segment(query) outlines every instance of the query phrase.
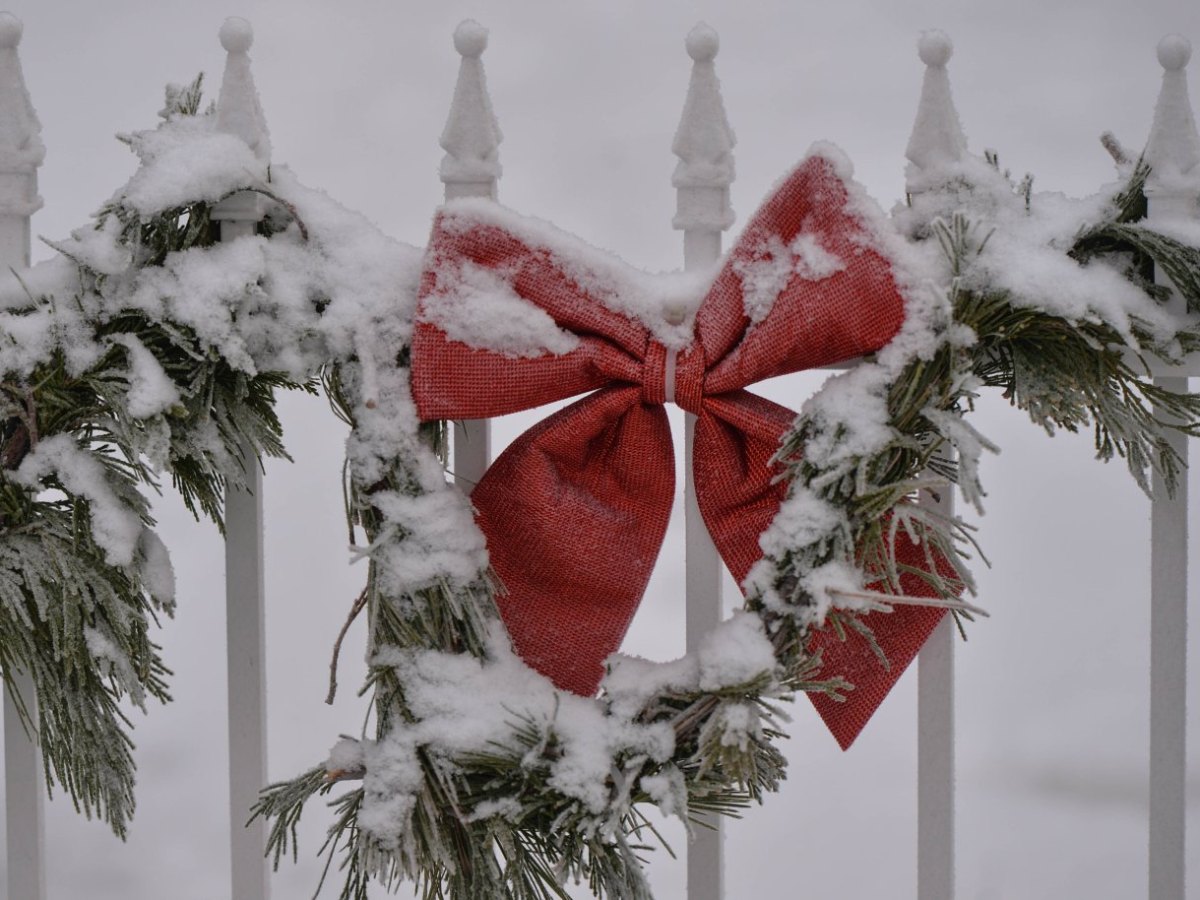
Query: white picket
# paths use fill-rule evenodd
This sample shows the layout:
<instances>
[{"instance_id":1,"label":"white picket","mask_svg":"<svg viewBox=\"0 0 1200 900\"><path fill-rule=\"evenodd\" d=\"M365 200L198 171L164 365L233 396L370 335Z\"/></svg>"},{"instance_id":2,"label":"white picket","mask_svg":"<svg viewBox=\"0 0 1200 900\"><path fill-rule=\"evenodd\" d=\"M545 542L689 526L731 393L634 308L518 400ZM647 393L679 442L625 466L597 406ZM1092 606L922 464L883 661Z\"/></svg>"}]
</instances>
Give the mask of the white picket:
<instances>
[{"instance_id":1,"label":"white picket","mask_svg":"<svg viewBox=\"0 0 1200 900\"><path fill-rule=\"evenodd\" d=\"M1156 474L1152 484L1151 541L1151 644L1148 892L1151 900L1183 900L1186 895L1186 715L1188 536L1188 484L1186 476L1180 478L1173 496L1168 494L1164 480ZM1188 92L1185 70L1191 54L1190 42L1178 35L1168 35L1158 44L1157 55L1164 72L1153 122L1143 157L1152 169L1147 184L1149 224L1200 219L1200 141ZM1155 372L1154 383L1171 391L1187 390L1189 376L1200 376L1200 360L1192 360L1174 372ZM1171 446L1186 465L1188 457L1187 438L1176 433L1170 436ZM1175 296L1170 302L1177 312L1183 312L1182 298ZM1160 271L1155 274L1159 283L1171 283Z\"/></svg>"},{"instance_id":2,"label":"white picket","mask_svg":"<svg viewBox=\"0 0 1200 900\"><path fill-rule=\"evenodd\" d=\"M266 824L261 818L247 825L251 809L267 779L266 655L262 469L252 446L243 445L238 465L241 485L231 482L225 496L226 609L228 698L231 896L240 900L267 900L270 894L269 866L266 857ZM216 112L216 128L242 138L261 160L269 160L270 142L250 67L249 50L254 38L249 22L232 16L223 23L218 35L227 56ZM261 195L244 192L228 198L213 208L212 219L220 225L220 240L229 241L252 236L264 213Z\"/></svg>"},{"instance_id":3,"label":"white picket","mask_svg":"<svg viewBox=\"0 0 1200 900\"><path fill-rule=\"evenodd\" d=\"M917 882L919 900L952 900L955 891L955 844L954 621L947 615L930 637L918 656ZM911 197L937 185L944 167L957 165L966 152L967 144L952 97L947 65L954 51L950 39L940 31L927 31L918 40L918 54L926 68L915 121L906 150L909 166L905 177ZM949 517L954 513L954 488L944 487L938 490L922 492L920 502Z\"/></svg>"},{"instance_id":4,"label":"white picket","mask_svg":"<svg viewBox=\"0 0 1200 900\"><path fill-rule=\"evenodd\" d=\"M33 680L27 671L8 672L8 689L4 693L4 757L6 804L7 897L11 900L44 900L45 896L44 788L41 757L36 738L37 706ZM0 13L0 264L18 270L30 265L30 218L43 205L37 191L37 170L44 156L38 120L27 93L17 49L23 33L22 22L8 12ZM11 691L16 691L34 726L26 730Z\"/></svg>"},{"instance_id":5,"label":"white picket","mask_svg":"<svg viewBox=\"0 0 1200 900\"><path fill-rule=\"evenodd\" d=\"M918 900L953 900L955 880L955 818L954 645L957 635L953 618L947 614L918 654L918 747L917 800L918 837L917 858ZM954 503L952 488L944 488L937 500L923 500L945 515L952 515Z\"/></svg>"},{"instance_id":6,"label":"white picket","mask_svg":"<svg viewBox=\"0 0 1200 900\"><path fill-rule=\"evenodd\" d=\"M684 108L671 146L679 161L671 181L677 190L677 212L672 225L683 232L684 268L690 272L711 267L721 255L722 232L732 224L734 218L729 203L729 189L734 177L732 151L735 139L727 120L714 65L719 43L717 32L701 23L690 31L684 45L693 62ZM685 550L686 648L693 653L722 619L723 564L705 524L697 503L693 469L693 447L697 416L685 412ZM720 900L725 896L724 823L720 817L705 817L694 831L686 849L688 900ZM682 311L667 311L666 315L682 315Z\"/></svg>"},{"instance_id":7,"label":"white picket","mask_svg":"<svg viewBox=\"0 0 1200 900\"><path fill-rule=\"evenodd\" d=\"M439 145L446 151L440 170L445 200L473 197L497 199L501 170L497 149L502 138L490 101L481 56L487 45L487 30L473 20L465 20L458 25L454 34L454 45L461 57L459 71L452 103ZM453 425L453 472L456 485L468 494L483 476L491 461L491 424L489 419L457 421Z\"/></svg>"}]
</instances>

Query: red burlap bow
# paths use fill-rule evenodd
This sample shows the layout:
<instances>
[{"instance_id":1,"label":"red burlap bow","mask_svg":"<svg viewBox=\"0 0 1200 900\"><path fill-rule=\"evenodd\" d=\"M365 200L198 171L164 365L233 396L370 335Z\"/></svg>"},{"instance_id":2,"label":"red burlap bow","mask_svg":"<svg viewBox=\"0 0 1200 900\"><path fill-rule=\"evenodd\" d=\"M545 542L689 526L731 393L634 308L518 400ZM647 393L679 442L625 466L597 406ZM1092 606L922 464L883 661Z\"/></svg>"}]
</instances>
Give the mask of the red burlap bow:
<instances>
[{"instance_id":1,"label":"red burlap bow","mask_svg":"<svg viewBox=\"0 0 1200 900\"><path fill-rule=\"evenodd\" d=\"M412 351L412 388L421 418L470 419L502 415L594 391L524 432L497 458L471 495L494 569L504 584L499 607L518 654L560 687L585 696L596 692L607 656L617 650L642 597L667 526L674 494L674 456L664 399L696 415L693 463L697 502L717 549L739 584L761 555L758 538L775 516L786 489L770 461L795 413L744 390L745 386L772 376L828 365L880 349L903 323L904 303L875 239L849 205L847 188L829 160L812 156L790 174L749 223L695 314L694 340L684 351L670 352L644 325L602 304L567 252L555 253L546 240L519 237L492 221L469 222L444 211L433 224ZM477 348L451 338L424 313L446 280L438 275L461 270L465 264L499 274L514 294L544 311L557 326L578 338L568 352L521 356ZM899 607L889 615L871 615L869 623L891 666L884 668L860 636L843 642L823 634L814 639L825 658L824 676L845 675L856 687L844 704L813 694L818 710L843 748L851 743L944 613L939 609ZM744 283L764 261L777 267L783 258L781 291L762 320L753 324L746 311ZM924 555L908 545L896 549L904 561L922 566ZM913 594L927 594L920 579L909 578L903 587Z\"/></svg>"}]
</instances>

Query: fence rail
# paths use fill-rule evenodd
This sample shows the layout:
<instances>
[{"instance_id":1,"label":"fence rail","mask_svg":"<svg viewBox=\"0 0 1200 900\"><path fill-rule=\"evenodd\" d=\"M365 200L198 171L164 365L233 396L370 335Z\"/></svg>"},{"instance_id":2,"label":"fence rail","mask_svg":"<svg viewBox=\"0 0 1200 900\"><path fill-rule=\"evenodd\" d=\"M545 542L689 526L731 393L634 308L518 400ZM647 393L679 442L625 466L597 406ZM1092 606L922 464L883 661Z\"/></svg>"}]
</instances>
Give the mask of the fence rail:
<instances>
[{"instance_id":1,"label":"fence rail","mask_svg":"<svg viewBox=\"0 0 1200 900\"><path fill-rule=\"evenodd\" d=\"M1184 817L1186 760L1187 486L1185 478L1172 499L1156 480L1152 512L1149 875L1149 900L1183 900L1185 893ZM237 900L266 900L269 894L262 823L246 829L249 805L266 778L262 518L262 481L257 461L245 459L248 491L231 490L227 500L227 586L230 760L231 891ZM685 269L708 267L720 256L722 234L734 220L729 205L733 142L716 75L717 35L700 25L686 38L693 71L673 147L680 160L673 179L679 204L673 227L682 231ZM919 656L918 889L920 900L948 900L954 896L954 678L952 623L946 620ZM36 172L41 162L39 126L21 79L17 50L22 26L13 16L0 13L0 75L18 81L0 89L0 261L18 269L29 265L30 218L38 207ZM441 169L445 197L498 197L500 133L489 100L482 63L488 33L474 22L463 22L453 40L462 59L452 106L440 143L446 152ZM12 900L45 900L41 767L36 745L21 726L14 699L6 695L4 756L7 797L7 896ZM921 41L920 56L927 68L909 152L909 189L915 193L936 169L962 159L966 146L950 96L948 40L932 34ZM687 637L689 650L720 619L722 568L695 503L690 460L694 418L687 415L685 484ZM1190 50L1180 38L1168 38L1158 48L1164 84L1146 156L1166 170L1200 146L1191 117L1184 72ZM238 135L263 156L269 152L266 130L249 69L250 30L242 20L228 20L219 33L228 58L217 111L218 126ZM725 894L720 823L713 831L700 830L688 849L689 900L720 900ZM454 480L467 491L480 479L491 458L490 422L459 422L453 431ZM1148 185L1150 220L1200 218L1197 193L1178 179ZM262 213L254 197L234 197L213 212L225 241L250 233ZM1186 390L1188 377L1200 377L1200 361L1156 375L1156 382L1173 390ZM30 714L37 714L31 685L21 672L12 677ZM952 512L953 499L945 491L935 500L942 512ZM1187 443L1180 437L1174 447L1186 460Z\"/></svg>"}]
</instances>

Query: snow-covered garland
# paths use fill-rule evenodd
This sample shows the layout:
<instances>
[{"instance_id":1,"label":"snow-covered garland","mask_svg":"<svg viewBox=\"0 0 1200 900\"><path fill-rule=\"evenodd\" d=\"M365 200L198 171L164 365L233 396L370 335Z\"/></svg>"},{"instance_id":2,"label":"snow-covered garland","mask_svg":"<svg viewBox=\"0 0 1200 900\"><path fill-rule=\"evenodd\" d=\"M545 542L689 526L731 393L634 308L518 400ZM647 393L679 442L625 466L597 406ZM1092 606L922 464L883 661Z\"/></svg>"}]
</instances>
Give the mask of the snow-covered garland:
<instances>
[{"instance_id":1,"label":"snow-covered garland","mask_svg":"<svg viewBox=\"0 0 1200 900\"><path fill-rule=\"evenodd\" d=\"M122 832L133 807L133 766L120 699L167 698L164 667L148 634L155 612L172 610L173 575L140 491L168 472L192 510L220 522L222 491L244 441L267 456L285 454L273 405L275 388L323 388L350 429L350 518L364 532L375 736L338 742L326 763L264 792L257 812L271 820L275 859L294 848L294 826L307 799L360 780L337 799L327 852L344 855L345 897L365 898L369 881L415 880L427 897L562 898L562 883L581 879L600 897L649 898L638 855L653 827L643 813L731 812L777 788L787 763L775 745L786 717L779 703L805 690L842 691L849 685L823 680L807 645L816 627L856 628L899 584L888 533L904 527L949 563L926 575L946 599L969 587L967 531L914 505L918 473L930 469L979 505L978 458L988 444L963 418L978 390L997 386L1046 431L1093 426L1101 458L1122 455L1143 488L1152 466L1174 480L1179 464L1163 437L1167 428L1200 432L1200 398L1156 389L1138 368L1146 356L1172 361L1200 347L1200 227L1180 225L1169 234L1143 226L1145 167L1133 166L1112 193L1077 203L1034 194L980 161L878 223L898 264L908 312L901 334L871 360L831 379L805 406L779 452L790 479L790 495L761 541L765 554L748 579L746 610L718 628L698 653L664 665L616 656L597 700L562 693L514 656L495 612L486 549L464 497L445 482L440 424L419 424L409 391L407 360L422 252L396 244L280 168L268 170L238 139L216 132L199 107L199 84L170 91L164 125L127 138L143 165L88 226L56 246L62 257L34 268L0 296L0 650L6 680L14 669L31 671L39 693L38 728L52 775L75 800ZM209 222L214 203L245 189L273 198L257 236L221 245ZM1149 263L1167 270L1187 302L1187 316L1168 316ZM957 466L941 460L945 448L957 450Z\"/></svg>"}]
</instances>

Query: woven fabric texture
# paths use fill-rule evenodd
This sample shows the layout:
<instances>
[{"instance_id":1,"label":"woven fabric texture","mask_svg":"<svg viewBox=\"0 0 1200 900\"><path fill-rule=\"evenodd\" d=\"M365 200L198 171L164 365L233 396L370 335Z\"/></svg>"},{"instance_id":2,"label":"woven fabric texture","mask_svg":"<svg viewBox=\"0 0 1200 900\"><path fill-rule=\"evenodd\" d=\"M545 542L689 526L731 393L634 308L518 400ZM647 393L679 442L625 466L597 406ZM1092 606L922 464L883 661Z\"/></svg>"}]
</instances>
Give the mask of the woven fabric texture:
<instances>
[{"instance_id":1,"label":"woven fabric texture","mask_svg":"<svg viewBox=\"0 0 1200 900\"><path fill-rule=\"evenodd\" d=\"M665 533L675 490L674 454L663 399L667 352L644 325L608 307L570 276L571 266L544 245L534 247L495 224L447 227L439 215L427 251L420 303L439 289L438 267L478 266L503 275L512 290L580 339L571 352L518 358L455 341L419 313L412 346L412 387L421 418L469 419L496 416L591 392L522 434L495 460L471 495L502 590L497 602L517 653L561 688L583 695L595 694L604 672L604 659L617 650L645 590ZM770 460L796 414L744 389L771 376L828 365L878 350L895 335L903 321L904 305L887 260L849 206L847 188L827 160L814 156L795 169L753 217L696 311L694 342L675 359L674 402L697 416L693 461L698 506L720 554L739 584L761 555L758 539L777 511L786 489ZM887 616L872 614L869 622L891 665L882 667L864 641L817 638L825 660L824 675L843 674L857 686L844 703L813 699L841 746L851 743L942 616L942 610L902 608ZM802 264L793 266L769 312L755 323L746 312L745 276L771 247L777 255L800 235L811 235L845 267L817 279L804 276ZM912 547L897 547L905 561L921 564L925 556Z\"/></svg>"}]
</instances>

